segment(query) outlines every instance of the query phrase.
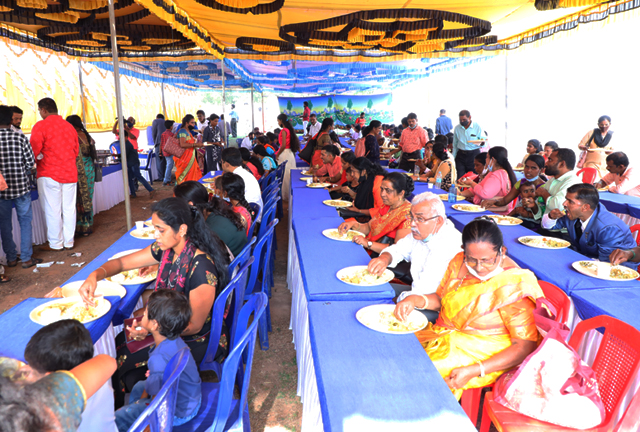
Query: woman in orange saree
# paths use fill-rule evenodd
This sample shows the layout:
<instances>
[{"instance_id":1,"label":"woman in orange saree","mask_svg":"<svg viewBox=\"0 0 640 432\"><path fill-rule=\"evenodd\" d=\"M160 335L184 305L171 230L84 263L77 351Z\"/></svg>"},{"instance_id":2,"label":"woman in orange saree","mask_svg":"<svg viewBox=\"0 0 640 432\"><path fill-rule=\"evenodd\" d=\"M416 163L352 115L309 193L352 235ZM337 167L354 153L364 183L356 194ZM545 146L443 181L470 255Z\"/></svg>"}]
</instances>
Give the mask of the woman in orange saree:
<instances>
[{"instance_id":1,"label":"woman in orange saree","mask_svg":"<svg viewBox=\"0 0 640 432\"><path fill-rule=\"evenodd\" d=\"M198 181L202 176L202 172L199 166L197 158L196 148L204 146L201 142L197 142L190 132L195 126L195 120L193 116L189 114L183 118L181 126L176 136L180 142L180 146L186 149L180 158L174 157L176 172L176 180L178 184L188 181Z\"/></svg>"},{"instance_id":2,"label":"woman in orange saree","mask_svg":"<svg viewBox=\"0 0 640 432\"><path fill-rule=\"evenodd\" d=\"M434 325L430 324L416 335L447 384L458 399L465 389L482 387L492 384L504 372L519 365L528 355L536 349L539 338L533 315L536 298L544 296L532 272L518 267L506 254L500 230L492 220L478 218L466 225L462 235L464 251L455 256L451 262L435 294L410 296L405 299L409 304L409 308L397 308L398 319L404 320L413 308L439 310L440 314Z\"/></svg>"},{"instance_id":3,"label":"woman in orange saree","mask_svg":"<svg viewBox=\"0 0 640 432\"><path fill-rule=\"evenodd\" d=\"M339 226L339 233L345 234L350 228L365 234L355 237L352 241L378 254L392 242L397 242L411 232L409 217L412 204L405 197L413 192L414 186L413 181L410 177L400 173L394 172L385 175L382 180L380 188L381 196L384 205L368 223L359 223L353 218L347 220ZM384 237L388 237L386 242L382 241Z\"/></svg>"}]
</instances>

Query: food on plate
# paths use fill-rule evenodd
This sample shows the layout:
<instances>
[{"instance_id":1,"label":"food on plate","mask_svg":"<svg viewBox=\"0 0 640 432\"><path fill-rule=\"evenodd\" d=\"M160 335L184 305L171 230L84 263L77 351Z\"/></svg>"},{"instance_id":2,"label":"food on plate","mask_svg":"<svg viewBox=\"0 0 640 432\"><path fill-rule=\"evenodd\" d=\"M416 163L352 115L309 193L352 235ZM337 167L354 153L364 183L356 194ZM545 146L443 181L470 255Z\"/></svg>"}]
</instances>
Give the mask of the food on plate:
<instances>
[{"instance_id":1,"label":"food on plate","mask_svg":"<svg viewBox=\"0 0 640 432\"><path fill-rule=\"evenodd\" d=\"M365 235L357 231L353 230L348 231L345 235L341 235L338 230L339 229L332 229L330 230L325 230L327 231L322 233L326 235L326 236L332 239L341 240L347 240L351 241L356 237Z\"/></svg>"},{"instance_id":2,"label":"food on plate","mask_svg":"<svg viewBox=\"0 0 640 432\"><path fill-rule=\"evenodd\" d=\"M305 176L312 176L313 174L313 172L309 171L302 171L301 174Z\"/></svg>"},{"instance_id":3,"label":"food on plate","mask_svg":"<svg viewBox=\"0 0 640 432\"><path fill-rule=\"evenodd\" d=\"M487 216L495 220L497 224L502 225L518 225L522 223L522 220L514 217L506 216L492 215Z\"/></svg>"},{"instance_id":4,"label":"food on plate","mask_svg":"<svg viewBox=\"0 0 640 432\"><path fill-rule=\"evenodd\" d=\"M553 238L541 237L522 237L518 240L522 243L529 246L541 248L547 248L551 249L564 248L568 247L570 244L569 242L562 240Z\"/></svg>"},{"instance_id":5,"label":"food on plate","mask_svg":"<svg viewBox=\"0 0 640 432\"><path fill-rule=\"evenodd\" d=\"M463 211L474 212L483 212L486 210L480 206L476 205L468 204L455 204L451 207L457 210Z\"/></svg>"},{"instance_id":6,"label":"food on plate","mask_svg":"<svg viewBox=\"0 0 640 432\"><path fill-rule=\"evenodd\" d=\"M84 323L89 322L104 315L104 308L109 309L110 303L107 308L103 303L108 301L103 298L95 298L96 306L93 307L85 305L83 301L78 297L73 297L66 301L57 301L46 304L33 314L32 319L41 324L45 325L65 319L74 319Z\"/></svg>"},{"instance_id":7,"label":"food on plate","mask_svg":"<svg viewBox=\"0 0 640 432\"><path fill-rule=\"evenodd\" d=\"M140 276L139 269L124 271L118 274L107 279L107 280L118 283L130 284L139 279L140 279L140 283L147 281L152 280L157 278L157 271L152 272L144 276Z\"/></svg>"},{"instance_id":8,"label":"food on plate","mask_svg":"<svg viewBox=\"0 0 640 432\"><path fill-rule=\"evenodd\" d=\"M439 198L443 201L448 201L448 194L438 194ZM465 197L457 195L457 201L461 201L465 199Z\"/></svg>"},{"instance_id":9,"label":"food on plate","mask_svg":"<svg viewBox=\"0 0 640 432\"><path fill-rule=\"evenodd\" d=\"M386 272L381 275L382 276L377 276L371 273L366 269L358 270L350 274L345 274L340 277L341 280L348 283L359 285L375 285L389 280L386 276Z\"/></svg>"},{"instance_id":10,"label":"food on plate","mask_svg":"<svg viewBox=\"0 0 640 432\"><path fill-rule=\"evenodd\" d=\"M639 274L633 270L622 266L613 266L609 263L592 261L579 261L578 265L592 273L597 277L606 279L608 277L612 279L623 280L629 280L638 278Z\"/></svg>"},{"instance_id":11,"label":"food on plate","mask_svg":"<svg viewBox=\"0 0 640 432\"><path fill-rule=\"evenodd\" d=\"M136 229L131 232L131 236L142 239L154 239L155 235L155 228L147 228L140 230L141 229Z\"/></svg>"},{"instance_id":12,"label":"food on plate","mask_svg":"<svg viewBox=\"0 0 640 432\"><path fill-rule=\"evenodd\" d=\"M400 321L394 316L392 312L381 311L379 314L379 322L385 327L387 331L394 332L414 332L419 330L424 327L418 322L413 321L408 319L406 323Z\"/></svg>"},{"instance_id":13,"label":"food on plate","mask_svg":"<svg viewBox=\"0 0 640 432\"><path fill-rule=\"evenodd\" d=\"M326 205L334 207L348 207L352 206L352 203L348 201L342 200L326 200L322 202Z\"/></svg>"},{"instance_id":14,"label":"food on plate","mask_svg":"<svg viewBox=\"0 0 640 432\"><path fill-rule=\"evenodd\" d=\"M311 183L306 185L308 186L306 187L315 188L323 188L331 186L331 184L329 183Z\"/></svg>"},{"instance_id":15,"label":"food on plate","mask_svg":"<svg viewBox=\"0 0 640 432\"><path fill-rule=\"evenodd\" d=\"M630 270L623 267L617 266L612 266L609 276L614 279L624 279L622 280L634 279L637 277L637 273L635 273Z\"/></svg>"}]
</instances>

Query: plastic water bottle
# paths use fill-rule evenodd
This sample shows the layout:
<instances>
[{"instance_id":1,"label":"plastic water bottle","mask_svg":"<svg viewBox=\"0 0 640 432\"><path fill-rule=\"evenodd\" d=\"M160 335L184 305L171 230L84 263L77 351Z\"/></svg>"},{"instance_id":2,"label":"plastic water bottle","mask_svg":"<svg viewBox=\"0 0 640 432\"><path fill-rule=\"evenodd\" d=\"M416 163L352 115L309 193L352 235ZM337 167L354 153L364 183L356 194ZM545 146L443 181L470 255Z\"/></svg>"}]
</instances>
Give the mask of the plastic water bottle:
<instances>
[{"instance_id":1,"label":"plastic water bottle","mask_svg":"<svg viewBox=\"0 0 640 432\"><path fill-rule=\"evenodd\" d=\"M441 189L442 189L442 176L441 172L438 172L436 177L435 186L436 188Z\"/></svg>"},{"instance_id":2,"label":"plastic water bottle","mask_svg":"<svg viewBox=\"0 0 640 432\"><path fill-rule=\"evenodd\" d=\"M457 190L454 184L453 183L449 189L448 196L448 202L453 203L455 203L457 200Z\"/></svg>"},{"instance_id":3,"label":"plastic water bottle","mask_svg":"<svg viewBox=\"0 0 640 432\"><path fill-rule=\"evenodd\" d=\"M415 165L414 166L414 174L417 178L419 176L420 172L420 168L417 164Z\"/></svg>"}]
</instances>

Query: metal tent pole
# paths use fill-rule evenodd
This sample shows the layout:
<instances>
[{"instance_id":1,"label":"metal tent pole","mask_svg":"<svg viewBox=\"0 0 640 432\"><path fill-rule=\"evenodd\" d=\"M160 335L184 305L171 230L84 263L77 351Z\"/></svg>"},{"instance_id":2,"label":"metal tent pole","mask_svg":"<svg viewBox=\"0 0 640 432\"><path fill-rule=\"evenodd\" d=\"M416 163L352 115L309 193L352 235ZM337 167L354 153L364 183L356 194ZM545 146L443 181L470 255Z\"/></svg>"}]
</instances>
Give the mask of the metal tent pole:
<instances>
[{"instance_id":1,"label":"metal tent pole","mask_svg":"<svg viewBox=\"0 0 640 432\"><path fill-rule=\"evenodd\" d=\"M85 125L86 128L86 116L85 97L83 83L82 65L82 61L78 61L79 84L80 90L82 114L82 121Z\"/></svg>"},{"instance_id":2,"label":"metal tent pole","mask_svg":"<svg viewBox=\"0 0 640 432\"><path fill-rule=\"evenodd\" d=\"M224 58L221 62L222 84L222 114L224 118L223 124L224 134L225 134L224 139L226 146L229 147L228 139L229 133L226 126L227 120L225 114L226 95L225 90L225 79L224 62Z\"/></svg>"},{"instance_id":3,"label":"metal tent pole","mask_svg":"<svg viewBox=\"0 0 640 432\"><path fill-rule=\"evenodd\" d=\"M167 114L165 101L164 82L162 82L161 85L162 104L163 115L167 118Z\"/></svg>"},{"instance_id":4,"label":"metal tent pole","mask_svg":"<svg viewBox=\"0 0 640 432\"><path fill-rule=\"evenodd\" d=\"M252 82L251 85L251 105L252 131L255 129L254 108L254 87Z\"/></svg>"},{"instance_id":5,"label":"metal tent pole","mask_svg":"<svg viewBox=\"0 0 640 432\"><path fill-rule=\"evenodd\" d=\"M265 121L264 104L264 92L265 91L261 92L262 111L262 126L263 126L262 130L265 131Z\"/></svg>"},{"instance_id":6,"label":"metal tent pole","mask_svg":"<svg viewBox=\"0 0 640 432\"><path fill-rule=\"evenodd\" d=\"M112 48L112 57L114 69L114 75L116 98L116 103L120 144L121 154L121 159L124 187L126 221L128 230L132 229L131 207L130 205L128 173L127 169L126 148L122 106L119 67L119 62L117 48L117 43L115 23L114 0L109 0L108 5L111 42Z\"/></svg>"},{"instance_id":7,"label":"metal tent pole","mask_svg":"<svg viewBox=\"0 0 640 432\"><path fill-rule=\"evenodd\" d=\"M505 98L505 112L504 116L505 120L505 148L508 148L508 58L505 53L505 86L504 90Z\"/></svg>"}]
</instances>

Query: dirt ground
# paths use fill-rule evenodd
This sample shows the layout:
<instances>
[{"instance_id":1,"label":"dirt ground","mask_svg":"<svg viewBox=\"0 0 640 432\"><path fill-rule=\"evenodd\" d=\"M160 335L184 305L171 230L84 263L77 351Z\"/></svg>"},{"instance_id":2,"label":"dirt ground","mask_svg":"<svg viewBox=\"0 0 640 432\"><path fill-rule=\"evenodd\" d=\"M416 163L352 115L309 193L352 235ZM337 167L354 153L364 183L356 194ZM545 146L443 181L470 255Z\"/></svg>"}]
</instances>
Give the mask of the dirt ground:
<instances>
[{"instance_id":1,"label":"dirt ground","mask_svg":"<svg viewBox=\"0 0 640 432\"><path fill-rule=\"evenodd\" d=\"M273 432L290 431L299 431L301 427L302 405L296 394L297 382L296 354L292 342L292 334L289 328L291 297L286 285L288 231L286 222L288 210L285 205L285 216L276 228L277 244L274 285L270 302L273 332L269 336L270 350L262 351L257 347L253 363L249 403L252 430ZM40 252L38 246L34 246L34 256L50 261L65 263L47 268L40 268L36 274L32 269L23 269L19 266L12 268L5 267L5 274L13 279L10 283L0 285L0 311L3 312L25 299L31 297L41 297L55 287L63 283L79 270L75 267L70 267L71 263L90 262L126 232L124 202L95 216L93 234L88 237L76 238L74 250L59 252ZM150 200L146 191L141 190L136 198L131 200L133 221L147 219L150 215L153 202L172 196L172 189L157 182L152 186L156 189L155 196ZM83 253L81 257L70 257L75 252Z\"/></svg>"}]
</instances>

